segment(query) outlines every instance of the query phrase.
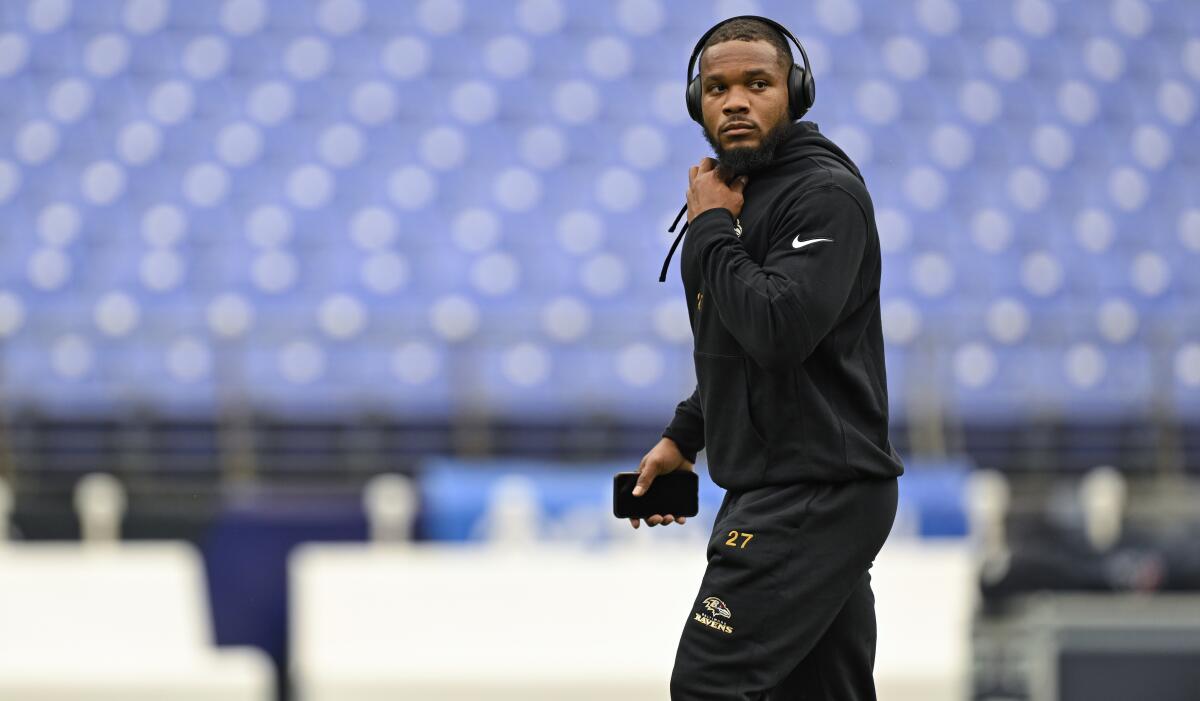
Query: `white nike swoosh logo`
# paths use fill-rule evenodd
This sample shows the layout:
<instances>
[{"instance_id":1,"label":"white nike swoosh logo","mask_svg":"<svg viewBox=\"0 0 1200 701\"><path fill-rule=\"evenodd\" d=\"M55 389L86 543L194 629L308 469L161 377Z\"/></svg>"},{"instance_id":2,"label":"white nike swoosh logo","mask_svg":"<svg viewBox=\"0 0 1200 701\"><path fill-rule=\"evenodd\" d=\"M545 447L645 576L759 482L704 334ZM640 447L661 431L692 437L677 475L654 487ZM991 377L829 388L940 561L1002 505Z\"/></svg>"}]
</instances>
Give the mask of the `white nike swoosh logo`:
<instances>
[{"instance_id":1,"label":"white nike swoosh logo","mask_svg":"<svg viewBox=\"0 0 1200 701\"><path fill-rule=\"evenodd\" d=\"M792 240L792 247L798 249L811 244L819 242L831 242L831 239L823 238L818 238L800 241L798 235Z\"/></svg>"}]
</instances>

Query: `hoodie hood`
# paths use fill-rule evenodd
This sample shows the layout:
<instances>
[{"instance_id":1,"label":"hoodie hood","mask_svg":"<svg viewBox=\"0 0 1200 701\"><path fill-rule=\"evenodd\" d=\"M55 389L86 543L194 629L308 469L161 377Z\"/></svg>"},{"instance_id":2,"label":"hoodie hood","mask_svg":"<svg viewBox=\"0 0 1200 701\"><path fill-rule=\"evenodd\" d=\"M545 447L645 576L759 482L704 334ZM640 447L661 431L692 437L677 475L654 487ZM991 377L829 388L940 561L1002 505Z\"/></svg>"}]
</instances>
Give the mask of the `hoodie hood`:
<instances>
[{"instance_id":1,"label":"hoodie hood","mask_svg":"<svg viewBox=\"0 0 1200 701\"><path fill-rule=\"evenodd\" d=\"M807 158L818 155L836 158L865 185L861 172L845 152L833 142L819 132L819 128L816 122L797 120L786 127L788 132L777 148L774 160L759 172L767 173L782 170L789 170ZM659 282L665 282L667 270L671 259L688 226L686 221L671 246L662 267ZM686 202L667 231L673 232L688 208Z\"/></svg>"},{"instance_id":2,"label":"hoodie hood","mask_svg":"<svg viewBox=\"0 0 1200 701\"><path fill-rule=\"evenodd\" d=\"M777 148L774 160L763 170L767 172L788 169L806 158L816 155L822 155L836 158L862 182L865 182L858 168L844 151L820 132L816 123L809 121L796 121L787 127L789 132Z\"/></svg>"}]
</instances>

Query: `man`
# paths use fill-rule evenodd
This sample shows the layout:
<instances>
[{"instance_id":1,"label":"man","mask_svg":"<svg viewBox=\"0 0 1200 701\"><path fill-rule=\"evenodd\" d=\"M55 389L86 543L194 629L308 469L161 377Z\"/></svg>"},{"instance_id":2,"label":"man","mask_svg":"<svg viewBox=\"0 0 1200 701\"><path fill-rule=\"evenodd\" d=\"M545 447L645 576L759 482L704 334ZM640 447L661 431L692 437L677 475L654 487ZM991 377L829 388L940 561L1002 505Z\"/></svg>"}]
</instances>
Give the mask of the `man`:
<instances>
[{"instance_id":1,"label":"man","mask_svg":"<svg viewBox=\"0 0 1200 701\"><path fill-rule=\"evenodd\" d=\"M677 649L670 689L675 700L874 699L873 668L876 626L868 569L891 529L902 465L888 438L888 405L879 307L880 253L872 203L859 171L841 149L819 133L816 123L796 121L810 102L797 105L792 55L778 25L764 18L742 17L721 23L701 42L698 105L704 133L717 155L690 168L687 195L688 235L681 252L682 275L694 337L697 390L679 405L661 440L641 461L635 495L644 494L657 475L692 468L698 451L706 448L710 475L726 491L707 548L708 566ZM686 521L665 513L647 518L649 526Z\"/></svg>"}]
</instances>

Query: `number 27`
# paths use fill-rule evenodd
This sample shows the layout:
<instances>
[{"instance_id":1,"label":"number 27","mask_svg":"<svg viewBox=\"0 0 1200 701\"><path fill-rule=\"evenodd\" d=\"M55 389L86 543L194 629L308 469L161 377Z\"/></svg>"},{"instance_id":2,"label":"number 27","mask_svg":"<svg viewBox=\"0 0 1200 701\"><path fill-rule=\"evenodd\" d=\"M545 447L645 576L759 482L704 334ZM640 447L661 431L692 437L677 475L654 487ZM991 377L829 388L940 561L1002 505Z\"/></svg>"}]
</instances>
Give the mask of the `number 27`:
<instances>
[{"instance_id":1,"label":"number 27","mask_svg":"<svg viewBox=\"0 0 1200 701\"><path fill-rule=\"evenodd\" d=\"M740 532L736 530L732 530L729 532L730 538L724 543L727 545L733 547L745 548L746 545L753 536L753 533ZM739 537L744 538L740 545L736 542Z\"/></svg>"}]
</instances>

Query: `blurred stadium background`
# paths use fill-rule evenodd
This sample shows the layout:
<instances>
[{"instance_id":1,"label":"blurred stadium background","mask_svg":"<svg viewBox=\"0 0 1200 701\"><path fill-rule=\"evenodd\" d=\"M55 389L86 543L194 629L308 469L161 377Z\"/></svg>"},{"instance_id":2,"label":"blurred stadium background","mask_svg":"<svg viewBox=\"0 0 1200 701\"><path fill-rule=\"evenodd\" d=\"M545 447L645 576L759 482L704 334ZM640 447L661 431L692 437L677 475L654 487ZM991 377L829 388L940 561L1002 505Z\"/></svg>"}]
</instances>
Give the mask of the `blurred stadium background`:
<instances>
[{"instance_id":1,"label":"blurred stadium background","mask_svg":"<svg viewBox=\"0 0 1200 701\"><path fill-rule=\"evenodd\" d=\"M1195 479L1200 460L1200 6L1192 0L768 0L750 1L419 0L0 0L0 526L0 654L0 697L16 699L664 698L675 645L703 567L703 548L721 492L705 481L701 515L687 526L634 531L610 515L611 473L635 468L694 384L690 333L675 261L665 285L656 280L690 166L709 150L682 103L687 53L709 25L734 14L765 14L787 25L807 46L819 87L811 118L861 166L875 203L884 258L883 301L893 439L907 463L896 530L875 568L881 632L877 671L882 699L1200 699L1200 505Z\"/></svg>"}]
</instances>

